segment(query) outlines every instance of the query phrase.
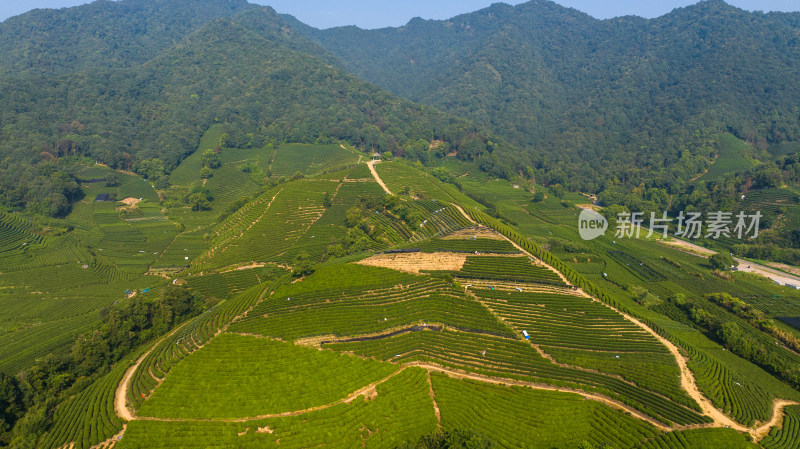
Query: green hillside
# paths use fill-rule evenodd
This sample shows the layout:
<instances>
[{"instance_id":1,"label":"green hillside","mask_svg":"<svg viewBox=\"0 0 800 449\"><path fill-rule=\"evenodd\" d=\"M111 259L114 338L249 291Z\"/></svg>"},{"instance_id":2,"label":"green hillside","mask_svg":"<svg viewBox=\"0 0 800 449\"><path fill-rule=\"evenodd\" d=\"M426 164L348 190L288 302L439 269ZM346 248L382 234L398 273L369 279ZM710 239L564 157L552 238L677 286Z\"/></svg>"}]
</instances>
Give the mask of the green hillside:
<instances>
[{"instance_id":1,"label":"green hillside","mask_svg":"<svg viewBox=\"0 0 800 449\"><path fill-rule=\"evenodd\" d=\"M751 13L711 0L649 20L630 16L602 21L544 0L512 6L501 4L443 21L412 20L406 27L365 31L352 27L320 31L243 0L121 0L56 10L37 10L0 23L0 300L0 449L191 448L477 448L605 449L796 448L800 398L800 276L800 156L791 152L798 135L795 93L797 14ZM762 212L758 238L704 237L689 242L653 236L616 234L618 212L658 212ZM580 225L588 208L610 217L606 232L588 241Z\"/></svg>"},{"instance_id":2,"label":"green hillside","mask_svg":"<svg viewBox=\"0 0 800 449\"><path fill-rule=\"evenodd\" d=\"M394 447L438 430L472 429L504 447L518 447L535 439L538 447L573 447L584 442L625 447L695 447L699 444L747 445L743 436L725 425L745 430L769 419L772 399L800 400L790 377L767 372L773 368L699 331L706 325L694 321L672 297L680 293L697 307L733 322L755 343L770 338L701 295L705 292L731 292L783 316L800 313L800 297L781 290L783 308L766 300L777 288L745 275L728 282L712 275L702 259L642 240L615 244L604 238L586 243L576 239L573 210L557 203L531 201L532 193L502 182L472 182L459 188L401 162L380 162L374 178L362 163L336 172L276 183L219 222L210 213L169 205L165 220L191 217L203 229L200 253L172 275L205 302L204 311L163 337L150 340L84 388L76 384L56 412L48 431L36 437L40 447L87 446L113 440L128 420L119 447L178 447L206 440L222 447L322 444L349 448L355 440L379 447ZM705 396L687 392L680 365L661 336L686 353L696 386ZM469 202L468 194L490 204L500 216L514 216L528 237L480 211L488 206ZM708 401L725 413L725 421L705 415L697 400ZM791 351L771 347L773 358L796 364ZM99 234L115 223L105 216L88 234ZM115 409L112 399L122 394L130 417ZM766 426L767 442L787 438ZM398 195L385 195L377 180L400 191ZM240 153L257 164L263 150ZM207 144L218 138L213 127L204 140ZM123 374L138 356L139 361L129 377ZM213 171L244 160L230 158ZM203 184L186 170L186 182ZM321 146L321 154L337 154L333 148ZM180 241L174 236L164 255ZM222 147L220 155L240 151ZM108 259L126 261L121 253ZM192 235L185 227L178 236Z\"/></svg>"}]
</instances>

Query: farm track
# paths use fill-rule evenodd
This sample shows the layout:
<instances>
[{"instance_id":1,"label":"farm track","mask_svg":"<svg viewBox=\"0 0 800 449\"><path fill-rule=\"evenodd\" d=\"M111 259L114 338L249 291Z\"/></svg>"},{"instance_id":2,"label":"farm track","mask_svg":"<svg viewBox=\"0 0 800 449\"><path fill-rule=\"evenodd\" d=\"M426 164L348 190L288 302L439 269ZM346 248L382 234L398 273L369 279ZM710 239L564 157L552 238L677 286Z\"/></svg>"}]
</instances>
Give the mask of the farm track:
<instances>
[{"instance_id":1,"label":"farm track","mask_svg":"<svg viewBox=\"0 0 800 449\"><path fill-rule=\"evenodd\" d=\"M139 366L154 349L162 342L177 332L191 321L187 322L177 327L154 343L148 351L141 355L133 365L129 367L122 379L115 392L114 406L117 416L126 421L130 421L135 419L135 414L127 407L127 392L128 386L132 378Z\"/></svg>"},{"instance_id":2,"label":"farm track","mask_svg":"<svg viewBox=\"0 0 800 449\"><path fill-rule=\"evenodd\" d=\"M382 188L387 194L392 195L392 193L388 188L384 182L382 180L378 174L374 166L375 166L376 161L373 161L375 160L367 162L370 171L375 179L375 180Z\"/></svg>"},{"instance_id":3,"label":"farm track","mask_svg":"<svg viewBox=\"0 0 800 449\"><path fill-rule=\"evenodd\" d=\"M437 420L437 427L441 432L441 417L440 410L436 401L435 397L435 393L434 391L430 374L430 371L428 371L427 376L427 382L429 386L429 396L433 403L434 412Z\"/></svg>"}]
</instances>

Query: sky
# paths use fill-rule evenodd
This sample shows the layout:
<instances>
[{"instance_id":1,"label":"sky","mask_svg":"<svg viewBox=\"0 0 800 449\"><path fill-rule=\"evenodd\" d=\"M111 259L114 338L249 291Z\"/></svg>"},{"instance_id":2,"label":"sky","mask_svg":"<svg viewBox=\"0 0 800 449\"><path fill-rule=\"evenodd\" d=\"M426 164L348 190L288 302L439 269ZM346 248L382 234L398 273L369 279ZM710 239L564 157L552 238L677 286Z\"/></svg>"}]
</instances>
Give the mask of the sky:
<instances>
[{"instance_id":1,"label":"sky","mask_svg":"<svg viewBox=\"0 0 800 449\"><path fill-rule=\"evenodd\" d=\"M326 28L345 25L356 25L362 28L377 28L391 26L402 26L415 16L427 19L445 19L463 13L474 11L485 7L498 0L406 0L402 1L350 0L249 0L250 2L272 6L279 12L293 15L302 21L317 28ZM636 15L649 18L660 16L675 8L697 3L694 0L555 0L560 4L580 10L601 19L624 15ZM37 8L60 8L90 3L86 0L0 0L0 20ZM729 4L748 10L777 11L800 11L800 2L796 0L726 0ZM523 0L504 0L510 4L520 4Z\"/></svg>"}]
</instances>

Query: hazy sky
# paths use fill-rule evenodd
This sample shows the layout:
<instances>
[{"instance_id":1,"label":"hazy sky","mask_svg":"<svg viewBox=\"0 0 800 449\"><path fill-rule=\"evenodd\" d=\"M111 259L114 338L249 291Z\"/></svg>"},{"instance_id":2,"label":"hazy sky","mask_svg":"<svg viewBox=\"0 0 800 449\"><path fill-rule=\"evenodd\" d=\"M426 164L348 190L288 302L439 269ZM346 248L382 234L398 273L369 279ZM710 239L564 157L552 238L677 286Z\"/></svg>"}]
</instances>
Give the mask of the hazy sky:
<instances>
[{"instance_id":1,"label":"hazy sky","mask_svg":"<svg viewBox=\"0 0 800 449\"><path fill-rule=\"evenodd\" d=\"M275 8L278 12L292 14L307 24L321 28L343 25L357 25L363 28L373 28L404 25L410 18L417 16L429 19L445 19L461 13L473 11L487 6L498 0L407 0L403 1L349 0L248 0L252 3L266 4ZM646 17L655 17L666 13L675 8L697 3L693 0L555 0L560 4L578 9L598 18L605 18L631 14ZM58 8L90 3L86 0L0 0L0 21L35 8ZM800 2L796 0L728 0L728 3L747 10L780 11L800 11ZM520 4L523 0L505 0L510 4Z\"/></svg>"}]
</instances>

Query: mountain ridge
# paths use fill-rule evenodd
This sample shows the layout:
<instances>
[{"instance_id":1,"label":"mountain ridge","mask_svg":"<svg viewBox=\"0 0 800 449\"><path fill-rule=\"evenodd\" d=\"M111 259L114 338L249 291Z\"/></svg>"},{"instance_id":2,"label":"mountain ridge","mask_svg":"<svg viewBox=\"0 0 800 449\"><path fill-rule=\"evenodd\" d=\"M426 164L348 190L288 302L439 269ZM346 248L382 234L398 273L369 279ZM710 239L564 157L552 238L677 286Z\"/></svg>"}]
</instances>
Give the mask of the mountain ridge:
<instances>
[{"instance_id":1,"label":"mountain ridge","mask_svg":"<svg viewBox=\"0 0 800 449\"><path fill-rule=\"evenodd\" d=\"M445 20L413 20L403 27L374 30L339 28L324 30L297 28L337 56L349 71L398 95L469 118L527 150L524 160L537 169L537 180L568 185L569 189L598 192L612 179L631 179L631 186L666 187L666 181L653 182L637 172L658 170L660 178L688 180L711 164L714 150L705 137L693 138L695 130L707 135L729 131L763 149L770 143L800 139L800 122L790 99L800 97L793 80L797 78L800 53L796 30L800 13L749 13L720 1L706 2L675 10L654 20L628 16L603 21L547 1L536 0L511 7L500 4ZM688 148L692 158L677 172L666 167L680 162L683 150ZM582 176L569 181L561 169L565 162ZM603 166L616 165L616 170L588 166L584 161L599 159Z\"/></svg>"}]
</instances>

